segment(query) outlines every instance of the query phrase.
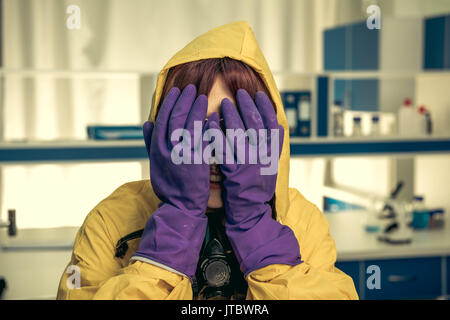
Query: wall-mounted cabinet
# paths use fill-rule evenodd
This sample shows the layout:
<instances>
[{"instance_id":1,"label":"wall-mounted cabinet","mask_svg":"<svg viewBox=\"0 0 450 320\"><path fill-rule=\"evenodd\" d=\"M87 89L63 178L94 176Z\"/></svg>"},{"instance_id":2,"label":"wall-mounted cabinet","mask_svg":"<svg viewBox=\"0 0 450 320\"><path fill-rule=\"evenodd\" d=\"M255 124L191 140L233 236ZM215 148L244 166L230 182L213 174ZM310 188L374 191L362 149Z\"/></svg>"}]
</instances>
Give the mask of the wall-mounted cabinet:
<instances>
[{"instance_id":1,"label":"wall-mounted cabinet","mask_svg":"<svg viewBox=\"0 0 450 320\"><path fill-rule=\"evenodd\" d=\"M324 55L323 68L327 71L350 71L371 70L388 71L435 70L450 69L450 15L441 16L422 19L416 18L383 18L380 30L368 29L365 21L332 28L325 30L323 38L324 44Z\"/></svg>"},{"instance_id":2,"label":"wall-mounted cabinet","mask_svg":"<svg viewBox=\"0 0 450 320\"><path fill-rule=\"evenodd\" d=\"M324 42L325 54L324 69L330 71L353 70L377 70L379 67L379 30L375 29L371 30L367 28L365 22L356 23L327 30L324 33Z\"/></svg>"},{"instance_id":3,"label":"wall-mounted cabinet","mask_svg":"<svg viewBox=\"0 0 450 320\"><path fill-rule=\"evenodd\" d=\"M324 57L323 66L325 71L360 71L364 70L395 71L403 71L420 70L421 66L422 47L422 20L417 18L383 18L381 28L379 29L371 29L367 28L366 21L336 27L325 30L323 38L324 44Z\"/></svg>"},{"instance_id":4,"label":"wall-mounted cabinet","mask_svg":"<svg viewBox=\"0 0 450 320\"><path fill-rule=\"evenodd\" d=\"M425 19L424 24L424 46L423 50L424 52L423 67L425 70L429 70L450 69L450 14L445 16L442 16Z\"/></svg>"},{"instance_id":5,"label":"wall-mounted cabinet","mask_svg":"<svg viewBox=\"0 0 450 320\"><path fill-rule=\"evenodd\" d=\"M342 26L340 27L333 28L324 31L324 69L330 71L341 71L349 69L349 63L347 57L349 56L348 49L350 40L349 39L348 33L349 26Z\"/></svg>"},{"instance_id":6,"label":"wall-mounted cabinet","mask_svg":"<svg viewBox=\"0 0 450 320\"><path fill-rule=\"evenodd\" d=\"M323 65L325 71L350 71L356 73L364 71L373 71L382 73L394 73L400 78L394 79L382 79L378 77L363 79L353 79L349 76L345 79L336 78L333 85L334 93L332 102L338 101L348 109L362 111L392 111L398 108L405 97L412 97L414 93L414 82L412 78L400 77L404 74L412 74L421 70L422 52L422 19L414 18L383 18L380 29L369 29L364 21L324 30L324 58Z\"/></svg>"}]
</instances>

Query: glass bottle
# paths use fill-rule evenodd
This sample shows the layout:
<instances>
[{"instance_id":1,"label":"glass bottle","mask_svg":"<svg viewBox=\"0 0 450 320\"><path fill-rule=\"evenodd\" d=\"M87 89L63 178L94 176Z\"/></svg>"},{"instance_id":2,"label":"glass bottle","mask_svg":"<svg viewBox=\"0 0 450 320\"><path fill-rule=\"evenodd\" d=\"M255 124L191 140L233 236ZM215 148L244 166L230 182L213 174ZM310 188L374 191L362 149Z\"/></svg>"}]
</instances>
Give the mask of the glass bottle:
<instances>
[{"instance_id":1,"label":"glass bottle","mask_svg":"<svg viewBox=\"0 0 450 320\"><path fill-rule=\"evenodd\" d=\"M352 134L355 138L356 137L362 136L361 117L360 116L354 116L353 119L353 130Z\"/></svg>"},{"instance_id":2,"label":"glass bottle","mask_svg":"<svg viewBox=\"0 0 450 320\"><path fill-rule=\"evenodd\" d=\"M414 196L413 199L412 206L413 204L412 217L412 225L414 229L427 229L429 226L429 213L425 205L423 196Z\"/></svg>"},{"instance_id":3,"label":"glass bottle","mask_svg":"<svg viewBox=\"0 0 450 320\"><path fill-rule=\"evenodd\" d=\"M335 137L340 137L344 136L344 115L342 103L341 101L335 101L333 111L333 133Z\"/></svg>"},{"instance_id":4,"label":"glass bottle","mask_svg":"<svg viewBox=\"0 0 450 320\"><path fill-rule=\"evenodd\" d=\"M380 134L379 117L378 115L373 115L372 118L371 132L371 136L379 136Z\"/></svg>"}]
</instances>

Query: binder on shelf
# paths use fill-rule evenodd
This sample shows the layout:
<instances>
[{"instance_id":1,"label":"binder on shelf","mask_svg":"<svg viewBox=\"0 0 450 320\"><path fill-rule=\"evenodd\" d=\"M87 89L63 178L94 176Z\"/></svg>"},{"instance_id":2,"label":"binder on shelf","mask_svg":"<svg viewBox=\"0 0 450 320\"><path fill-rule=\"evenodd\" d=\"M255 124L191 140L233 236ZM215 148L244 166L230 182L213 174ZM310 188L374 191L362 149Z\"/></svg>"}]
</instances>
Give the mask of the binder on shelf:
<instances>
[{"instance_id":1,"label":"binder on shelf","mask_svg":"<svg viewBox=\"0 0 450 320\"><path fill-rule=\"evenodd\" d=\"M88 139L93 140L124 140L143 139L142 126L107 126L91 125L87 127Z\"/></svg>"},{"instance_id":2,"label":"binder on shelf","mask_svg":"<svg viewBox=\"0 0 450 320\"><path fill-rule=\"evenodd\" d=\"M311 137L311 91L282 91L281 94L283 104L288 122L290 136L295 137Z\"/></svg>"}]
</instances>

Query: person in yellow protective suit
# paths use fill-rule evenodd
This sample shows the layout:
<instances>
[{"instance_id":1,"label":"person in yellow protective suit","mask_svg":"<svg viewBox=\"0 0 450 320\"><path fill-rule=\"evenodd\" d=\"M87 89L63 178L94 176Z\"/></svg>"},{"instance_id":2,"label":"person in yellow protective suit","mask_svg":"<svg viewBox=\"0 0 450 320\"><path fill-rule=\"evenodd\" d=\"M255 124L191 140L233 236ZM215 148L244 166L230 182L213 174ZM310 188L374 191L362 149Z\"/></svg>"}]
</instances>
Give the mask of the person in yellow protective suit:
<instances>
[{"instance_id":1,"label":"person in yellow protective suit","mask_svg":"<svg viewBox=\"0 0 450 320\"><path fill-rule=\"evenodd\" d=\"M242 233L235 237L237 230L243 230L242 226L223 232L225 224L229 230L236 217L229 218L230 192L223 196L219 188L212 188L218 182L211 180L211 191L207 210L194 218L201 222L200 229L192 230L183 240L192 238L192 246L176 248L192 255L188 263L184 263L187 254L181 254L178 262L168 263L177 257L158 256L158 248L170 246L171 239L159 243L153 236L157 235L163 216L157 212L163 210L161 191L151 185L156 181L145 180L126 183L101 202L89 213L77 234L70 262L62 274L56 299L206 299L210 298L249 299L359 299L352 279L335 266L336 254L335 243L329 232L329 224L320 210L297 190L289 187L289 130L280 95L270 70L248 23L243 21L237 21L211 30L195 39L171 58L159 74L147 127L164 118L159 109L174 107L168 106L171 94L176 102L180 92L170 88L177 85L174 75L175 68L191 63L206 61L236 61L252 70L262 82L263 89L258 85L258 91L265 91L269 99L265 99L261 93L255 100L259 109L262 100L276 110L276 119L284 133L278 170L274 184L274 195L270 202L271 213L268 223L279 231L273 243L282 238L286 240L286 250L282 244L270 247L272 251L268 254L258 248L268 247L262 242L266 234L256 236L255 245L238 241L247 237ZM225 101L231 105L238 100L239 106L247 96L242 90L236 94L237 88L228 88L226 78L216 77L206 90L199 87L199 92L208 92L208 119L216 118ZM152 172L152 159L150 155L156 139L144 134ZM223 272L211 280L207 275L216 269L232 272L230 277ZM221 257L224 262L223 269L217 264L208 270L205 266L213 266ZM193 104L198 107L203 102L200 95ZM217 166L211 165L211 176L217 174ZM188 85L181 95L190 90ZM243 246L250 248L251 252L245 251ZM250 96L256 94L247 89ZM273 252L278 247L281 253ZM232 113L232 108L228 108L228 114ZM219 283L214 287L215 279Z\"/></svg>"}]
</instances>

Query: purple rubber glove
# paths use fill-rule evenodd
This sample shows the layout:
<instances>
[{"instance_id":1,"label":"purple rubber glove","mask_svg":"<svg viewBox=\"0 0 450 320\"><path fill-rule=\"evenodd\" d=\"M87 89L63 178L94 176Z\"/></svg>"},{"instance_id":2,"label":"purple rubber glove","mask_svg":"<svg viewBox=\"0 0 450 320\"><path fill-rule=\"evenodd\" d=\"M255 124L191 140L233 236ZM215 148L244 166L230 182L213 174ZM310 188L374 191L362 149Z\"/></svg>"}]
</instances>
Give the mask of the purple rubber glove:
<instances>
[{"instance_id":1,"label":"purple rubber glove","mask_svg":"<svg viewBox=\"0 0 450 320\"><path fill-rule=\"evenodd\" d=\"M267 95L262 92L257 92L254 101L245 90L239 89L236 95L239 111L229 99L222 100L222 114L226 129L241 129L245 131L251 128L256 130L257 135L248 138L242 135L235 140L233 149L228 133L226 140L227 145L226 152L233 151L234 159L232 165L227 161L222 160L221 169L224 176L224 205L226 213L226 232L240 265L241 270L245 276L255 270L271 264L279 264L296 265L301 263L300 251L297 239L290 228L281 224L272 218L272 209L269 203L275 192L279 157L281 153L284 133L283 127L278 124L275 111ZM255 153L260 147L267 151L268 158L258 156L258 161L251 161L248 150ZM271 136L271 129L278 129L279 136ZM238 148L245 149L245 156L241 157ZM260 129L268 129L266 135L260 135ZM269 157L276 162L268 164ZM274 146L273 157L270 152ZM214 122L211 127L217 127ZM271 170L267 169L272 166Z\"/></svg>"},{"instance_id":2,"label":"purple rubber glove","mask_svg":"<svg viewBox=\"0 0 450 320\"><path fill-rule=\"evenodd\" d=\"M172 88L168 93L160 109L154 126L152 122L146 122L143 127L144 138L150 161L150 173L152 186L155 193L162 202L159 207L148 220L143 233L138 250L135 254L138 260L143 260L157 265L161 264L187 276L192 280L197 265L199 254L205 235L207 224L207 218L205 213L209 196L210 181L210 174L209 165L201 161L201 164L194 164L194 155L199 149L200 144L205 144L202 140L203 131L208 127L205 123L208 101L206 95L201 95L196 98L196 89L194 85L187 85L181 94L179 88ZM174 164L172 150L178 141L171 142L172 134L177 129L188 129L192 141L188 141L190 148L191 164ZM199 121L202 131L194 142L194 121Z\"/></svg>"}]
</instances>

